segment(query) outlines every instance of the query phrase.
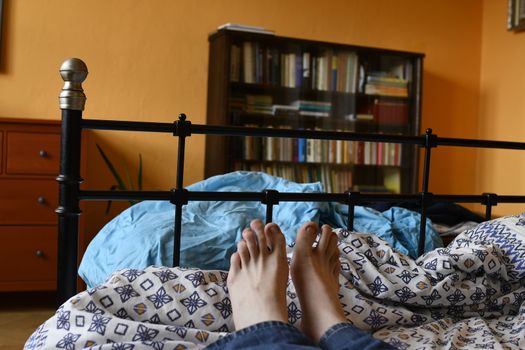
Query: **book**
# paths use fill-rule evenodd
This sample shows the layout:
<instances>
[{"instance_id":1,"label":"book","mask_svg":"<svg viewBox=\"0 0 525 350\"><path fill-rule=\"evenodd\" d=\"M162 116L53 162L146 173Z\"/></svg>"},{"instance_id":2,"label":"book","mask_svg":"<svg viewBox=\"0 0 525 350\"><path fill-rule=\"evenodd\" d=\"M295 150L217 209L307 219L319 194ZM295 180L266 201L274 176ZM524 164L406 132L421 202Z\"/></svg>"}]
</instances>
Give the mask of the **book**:
<instances>
[{"instance_id":1,"label":"book","mask_svg":"<svg viewBox=\"0 0 525 350\"><path fill-rule=\"evenodd\" d=\"M297 113L299 110L299 106L297 105L280 105L274 104L272 107L272 113L273 115L286 114L288 115L293 114L299 114Z\"/></svg>"},{"instance_id":2,"label":"book","mask_svg":"<svg viewBox=\"0 0 525 350\"><path fill-rule=\"evenodd\" d=\"M406 125L408 122L408 104L404 102L397 102L383 101L376 99L372 107L374 119L380 124L399 125Z\"/></svg>"},{"instance_id":3,"label":"book","mask_svg":"<svg viewBox=\"0 0 525 350\"><path fill-rule=\"evenodd\" d=\"M240 46L236 45L232 45L231 47L230 68L230 81L233 82L239 82L240 80L241 55L241 50Z\"/></svg>"},{"instance_id":4,"label":"book","mask_svg":"<svg viewBox=\"0 0 525 350\"><path fill-rule=\"evenodd\" d=\"M311 78L310 57L310 53L308 52L303 52L302 57L302 86L305 86L309 88L311 87Z\"/></svg>"},{"instance_id":5,"label":"book","mask_svg":"<svg viewBox=\"0 0 525 350\"><path fill-rule=\"evenodd\" d=\"M254 54L253 43L249 41L245 41L242 46L243 66L243 83L255 83L255 59Z\"/></svg>"},{"instance_id":6,"label":"book","mask_svg":"<svg viewBox=\"0 0 525 350\"><path fill-rule=\"evenodd\" d=\"M401 191L401 174L399 169L391 168L388 168L384 169L384 176L383 178L384 186L388 191L396 193L400 193Z\"/></svg>"}]
</instances>

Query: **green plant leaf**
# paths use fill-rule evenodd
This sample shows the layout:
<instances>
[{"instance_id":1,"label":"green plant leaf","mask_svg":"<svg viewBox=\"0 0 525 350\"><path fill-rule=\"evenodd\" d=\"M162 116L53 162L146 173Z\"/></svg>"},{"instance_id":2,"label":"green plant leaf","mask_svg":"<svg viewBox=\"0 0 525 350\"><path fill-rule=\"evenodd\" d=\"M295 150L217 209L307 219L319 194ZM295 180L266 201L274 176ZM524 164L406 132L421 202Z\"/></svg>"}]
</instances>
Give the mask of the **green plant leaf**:
<instances>
[{"instance_id":1,"label":"green plant leaf","mask_svg":"<svg viewBox=\"0 0 525 350\"><path fill-rule=\"evenodd\" d=\"M120 190L127 190L127 188L125 184L112 163L98 144L96 144L96 146L103 159L116 181Z\"/></svg>"},{"instance_id":2,"label":"green plant leaf","mask_svg":"<svg viewBox=\"0 0 525 350\"><path fill-rule=\"evenodd\" d=\"M129 186L129 190L133 191L134 189L133 183L129 169L127 165L128 164L124 164L124 170L126 174L127 179ZM130 206L131 206L137 203L137 201L133 200L129 200Z\"/></svg>"},{"instance_id":3,"label":"green plant leaf","mask_svg":"<svg viewBox=\"0 0 525 350\"><path fill-rule=\"evenodd\" d=\"M107 202L105 213L106 215L109 214L111 207L112 202L113 201L109 200ZM116 185L112 185L110 188L111 191L113 191L117 189L117 186Z\"/></svg>"},{"instance_id":4,"label":"green plant leaf","mask_svg":"<svg viewBox=\"0 0 525 350\"><path fill-rule=\"evenodd\" d=\"M132 181L130 172L128 167L127 164L124 164L124 169L128 184L128 188L131 190L134 190L133 182Z\"/></svg>"}]
</instances>

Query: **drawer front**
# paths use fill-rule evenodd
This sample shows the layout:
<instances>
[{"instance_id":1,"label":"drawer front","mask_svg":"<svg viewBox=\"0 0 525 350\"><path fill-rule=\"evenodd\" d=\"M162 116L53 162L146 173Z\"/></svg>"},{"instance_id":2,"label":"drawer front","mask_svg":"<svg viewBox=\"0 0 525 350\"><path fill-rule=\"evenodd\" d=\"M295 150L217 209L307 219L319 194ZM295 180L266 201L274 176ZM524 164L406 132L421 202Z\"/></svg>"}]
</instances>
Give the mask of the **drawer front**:
<instances>
[{"instance_id":1,"label":"drawer front","mask_svg":"<svg viewBox=\"0 0 525 350\"><path fill-rule=\"evenodd\" d=\"M3 174L3 140L3 132L4 131L0 130L0 174Z\"/></svg>"},{"instance_id":2,"label":"drawer front","mask_svg":"<svg viewBox=\"0 0 525 350\"><path fill-rule=\"evenodd\" d=\"M0 290L51 290L56 289L57 251L57 226L52 226L32 227L0 226L0 263L1 267L0 280Z\"/></svg>"},{"instance_id":3,"label":"drawer front","mask_svg":"<svg viewBox=\"0 0 525 350\"><path fill-rule=\"evenodd\" d=\"M58 175L59 171L60 141L60 134L23 132L7 132L6 135L6 174Z\"/></svg>"},{"instance_id":4,"label":"drawer front","mask_svg":"<svg viewBox=\"0 0 525 350\"><path fill-rule=\"evenodd\" d=\"M58 205L58 184L56 180L48 179L10 179L0 178L0 225L28 225L57 224L57 216L54 212Z\"/></svg>"}]
</instances>

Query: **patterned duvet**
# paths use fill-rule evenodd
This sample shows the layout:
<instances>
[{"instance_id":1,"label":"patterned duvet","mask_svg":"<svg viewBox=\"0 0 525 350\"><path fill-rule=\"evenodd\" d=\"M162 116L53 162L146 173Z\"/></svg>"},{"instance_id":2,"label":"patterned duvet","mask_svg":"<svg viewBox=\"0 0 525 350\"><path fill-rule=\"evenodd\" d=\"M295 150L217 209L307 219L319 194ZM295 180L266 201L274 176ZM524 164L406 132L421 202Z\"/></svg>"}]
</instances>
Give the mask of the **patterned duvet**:
<instances>
[{"instance_id":1,"label":"patterned duvet","mask_svg":"<svg viewBox=\"0 0 525 350\"><path fill-rule=\"evenodd\" d=\"M483 223L461 234L447 247L429 252L415 261L396 252L375 235L337 230L341 254L340 297L349 321L400 349L525 349L525 213ZM234 329L230 304L225 283L227 275L224 271L202 271L194 269L150 267L143 270L129 269L116 272L104 284L74 296L59 308L55 315L37 329L26 342L25 349L76 349L87 347L98 349L191 349L204 347ZM288 298L289 323L299 325L301 312L293 284L288 283Z\"/></svg>"}]
</instances>

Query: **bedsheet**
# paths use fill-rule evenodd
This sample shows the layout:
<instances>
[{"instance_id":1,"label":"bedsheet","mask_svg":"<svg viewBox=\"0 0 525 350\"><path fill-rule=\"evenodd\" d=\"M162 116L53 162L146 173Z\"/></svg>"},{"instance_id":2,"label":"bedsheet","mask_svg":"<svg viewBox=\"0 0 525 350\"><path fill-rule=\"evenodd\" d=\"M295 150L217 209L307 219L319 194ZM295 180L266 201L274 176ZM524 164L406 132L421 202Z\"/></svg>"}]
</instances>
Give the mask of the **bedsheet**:
<instances>
[{"instance_id":1,"label":"bedsheet","mask_svg":"<svg viewBox=\"0 0 525 350\"><path fill-rule=\"evenodd\" d=\"M173 232L174 206L166 201L144 201L129 208L106 225L89 244L79 268L79 274L90 288L102 283L114 271L124 268L142 268L152 265L171 266L173 259ZM266 207L258 202L191 202L184 206L181 247L181 266L228 270L229 266L229 257L234 252L235 244L241 237L242 229L248 226L252 219L265 217ZM355 212L354 229L364 232L372 232L380 236L401 252L416 257L419 233L419 215L406 209L394 207L383 213L365 207L356 207ZM286 192L323 192L322 183L312 183L300 184L260 172L239 171L223 175L216 176L186 187L192 191L230 191L234 192L247 191L259 192L268 188ZM287 243L293 243L298 228L306 221L314 221L321 224L328 223L335 227L347 227L347 206L337 203L283 202L274 207L273 221L279 224L286 236ZM431 226L431 222L427 219L427 234L425 242L426 252L442 245L441 239Z\"/></svg>"},{"instance_id":2,"label":"bedsheet","mask_svg":"<svg viewBox=\"0 0 525 350\"><path fill-rule=\"evenodd\" d=\"M340 296L348 321L400 349L519 349L525 346L525 213L483 223L461 234L447 247L431 251L415 260L394 250L383 240L375 235L337 230L341 255ZM27 341L25 349L78 348L92 346L96 349L199 349L234 330L230 302L225 284L227 273L223 271L206 271L195 269L149 267L145 269L126 269L113 274L104 284L74 296L60 307L55 315L38 328ZM287 292L289 323L298 325L301 318L301 309L293 285L290 281Z\"/></svg>"}]
</instances>

